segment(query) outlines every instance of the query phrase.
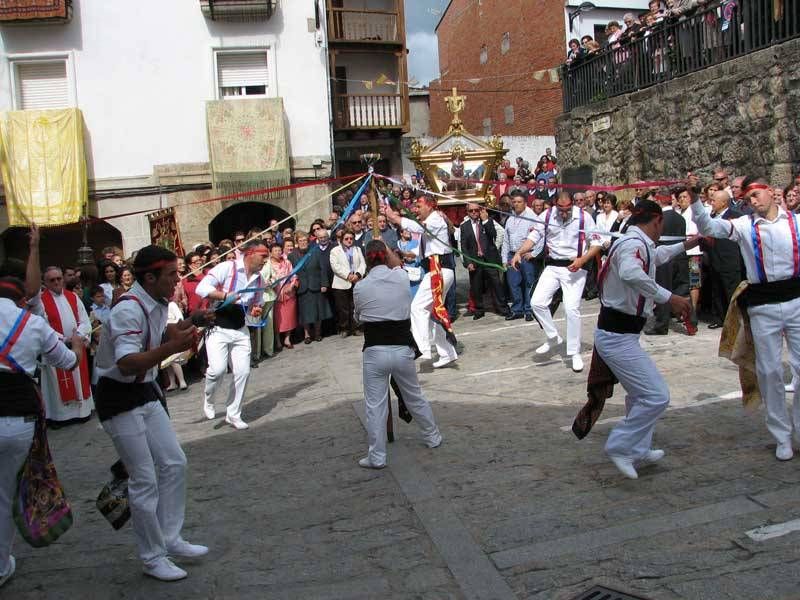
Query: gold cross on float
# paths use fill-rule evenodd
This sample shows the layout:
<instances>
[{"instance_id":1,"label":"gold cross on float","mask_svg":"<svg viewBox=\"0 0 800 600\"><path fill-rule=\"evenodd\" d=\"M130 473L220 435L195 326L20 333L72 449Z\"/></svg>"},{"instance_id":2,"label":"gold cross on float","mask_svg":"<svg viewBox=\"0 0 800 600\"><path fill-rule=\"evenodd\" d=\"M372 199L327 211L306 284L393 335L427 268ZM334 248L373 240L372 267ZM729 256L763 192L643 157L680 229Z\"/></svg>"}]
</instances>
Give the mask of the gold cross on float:
<instances>
[{"instance_id":1,"label":"gold cross on float","mask_svg":"<svg viewBox=\"0 0 800 600\"><path fill-rule=\"evenodd\" d=\"M452 87L452 96L446 97L445 101L449 110L453 116L449 127L448 134L463 131L463 123L459 115L465 108L466 96L458 96L456 87Z\"/></svg>"}]
</instances>

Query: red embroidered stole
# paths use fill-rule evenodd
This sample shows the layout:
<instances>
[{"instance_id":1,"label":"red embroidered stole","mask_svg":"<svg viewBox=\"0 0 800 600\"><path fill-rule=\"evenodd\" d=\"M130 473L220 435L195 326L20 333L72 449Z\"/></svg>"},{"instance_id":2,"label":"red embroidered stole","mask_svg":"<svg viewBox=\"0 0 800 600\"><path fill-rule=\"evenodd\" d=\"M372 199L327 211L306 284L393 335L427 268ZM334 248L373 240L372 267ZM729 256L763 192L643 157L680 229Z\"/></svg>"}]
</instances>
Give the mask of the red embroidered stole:
<instances>
[{"instance_id":1,"label":"red embroidered stole","mask_svg":"<svg viewBox=\"0 0 800 600\"><path fill-rule=\"evenodd\" d=\"M61 369L55 369L58 384L60 400L64 403L87 400L91 394L87 361L81 360L79 368L81 387L81 397L75 384L73 372ZM62 322L58 307L52 294L49 290L44 290L41 295L42 303L50 326L58 333L65 336ZM71 308L77 328L79 321L78 305L77 307L78 297L72 292L64 289L63 294Z\"/></svg>"},{"instance_id":2,"label":"red embroidered stole","mask_svg":"<svg viewBox=\"0 0 800 600\"><path fill-rule=\"evenodd\" d=\"M429 257L429 269L431 280L432 306L431 311L433 320L438 323L444 328L448 341L455 347L456 341L451 322L444 303L444 284L440 261L438 255L433 255Z\"/></svg>"}]
</instances>

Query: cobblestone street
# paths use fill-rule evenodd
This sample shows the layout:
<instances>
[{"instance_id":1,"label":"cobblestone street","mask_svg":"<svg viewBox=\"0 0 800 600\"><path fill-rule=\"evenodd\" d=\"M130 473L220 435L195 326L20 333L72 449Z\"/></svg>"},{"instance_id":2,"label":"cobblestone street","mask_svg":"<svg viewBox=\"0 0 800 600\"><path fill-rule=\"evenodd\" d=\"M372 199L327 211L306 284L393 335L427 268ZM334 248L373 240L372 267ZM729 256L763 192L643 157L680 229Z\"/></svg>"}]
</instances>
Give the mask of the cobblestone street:
<instances>
[{"instance_id":1,"label":"cobblestone street","mask_svg":"<svg viewBox=\"0 0 800 600\"><path fill-rule=\"evenodd\" d=\"M758 542L745 535L746 530L799 518L800 462L778 463L761 415L746 415L741 406L735 369L715 354L719 333L702 327L694 339L677 332L643 340L670 384L673 403L657 428L655 445L668 453L659 465L642 470L639 481L625 480L601 452L607 433L623 410L624 395L619 387L594 431L580 443L568 429L585 396L586 372L574 375L561 355L535 363L532 350L543 338L537 325L490 315L477 322L463 317L454 324L464 351L456 366L434 372L423 364L421 379L446 441L433 451L420 444L414 424L394 423L399 440L389 447L389 467L381 471L363 470L355 463L366 451L360 379L361 338L332 339L280 353L253 371L242 416L252 427L242 433L222 424L222 396L217 400L217 422L202 419L200 382L169 398L172 417L189 461L186 539L212 547L208 560L186 566L190 578L170 585L142 577L130 525L115 533L93 506L116 454L97 421L49 433L55 460L75 512L75 525L55 546L35 551L16 539L17 575L1 592L2 598L270 598L571 599L597 583L655 600L797 599L798 532ZM583 303L583 345L587 367L598 303Z\"/></svg>"}]
</instances>

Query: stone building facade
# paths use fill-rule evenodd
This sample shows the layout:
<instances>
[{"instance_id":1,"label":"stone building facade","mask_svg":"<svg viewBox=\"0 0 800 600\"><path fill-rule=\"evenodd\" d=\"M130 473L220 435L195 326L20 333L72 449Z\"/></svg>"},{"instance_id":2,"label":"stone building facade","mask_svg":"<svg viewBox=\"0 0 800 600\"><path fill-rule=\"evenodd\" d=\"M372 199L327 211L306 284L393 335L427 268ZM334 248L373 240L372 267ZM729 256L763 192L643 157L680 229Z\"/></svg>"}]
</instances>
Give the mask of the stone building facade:
<instances>
[{"instance_id":1,"label":"stone building facade","mask_svg":"<svg viewBox=\"0 0 800 600\"><path fill-rule=\"evenodd\" d=\"M559 162L562 168L592 170L594 183L615 184L642 180L683 178L689 170L699 172L709 180L714 168L723 166L733 173L766 176L776 185L787 185L800 157L800 145L797 116L800 112L800 39L795 39L694 73L661 85L574 109L557 119L556 128Z\"/></svg>"}]
</instances>

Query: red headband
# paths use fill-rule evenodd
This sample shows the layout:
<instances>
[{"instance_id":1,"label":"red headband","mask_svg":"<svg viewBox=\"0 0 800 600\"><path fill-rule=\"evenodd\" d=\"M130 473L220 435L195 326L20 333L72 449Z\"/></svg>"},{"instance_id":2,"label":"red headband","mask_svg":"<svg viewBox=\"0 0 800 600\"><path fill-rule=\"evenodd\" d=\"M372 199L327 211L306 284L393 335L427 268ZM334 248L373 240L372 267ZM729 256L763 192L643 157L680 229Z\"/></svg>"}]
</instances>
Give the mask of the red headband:
<instances>
[{"instance_id":1,"label":"red headband","mask_svg":"<svg viewBox=\"0 0 800 600\"><path fill-rule=\"evenodd\" d=\"M7 282L0 282L0 289L6 289L15 292L19 295L24 296L24 289L15 284Z\"/></svg>"},{"instance_id":2,"label":"red headband","mask_svg":"<svg viewBox=\"0 0 800 600\"><path fill-rule=\"evenodd\" d=\"M748 185L746 189L744 190L744 194L747 194L755 190L762 190L771 189L769 185L761 183L752 183Z\"/></svg>"},{"instance_id":3,"label":"red headband","mask_svg":"<svg viewBox=\"0 0 800 600\"><path fill-rule=\"evenodd\" d=\"M134 266L134 270L140 273L152 271L161 269L173 263L175 263L177 259L162 259L154 262L148 265Z\"/></svg>"},{"instance_id":4,"label":"red headband","mask_svg":"<svg viewBox=\"0 0 800 600\"><path fill-rule=\"evenodd\" d=\"M385 250L375 250L367 252L366 256L369 261L374 264L385 264L387 259L387 255Z\"/></svg>"},{"instance_id":5,"label":"red headband","mask_svg":"<svg viewBox=\"0 0 800 600\"><path fill-rule=\"evenodd\" d=\"M265 257L269 255L269 251L256 249L253 249L245 251L245 256L258 255Z\"/></svg>"}]
</instances>

